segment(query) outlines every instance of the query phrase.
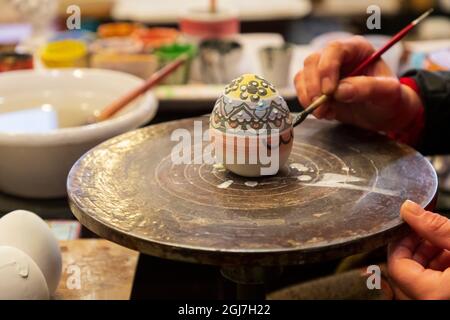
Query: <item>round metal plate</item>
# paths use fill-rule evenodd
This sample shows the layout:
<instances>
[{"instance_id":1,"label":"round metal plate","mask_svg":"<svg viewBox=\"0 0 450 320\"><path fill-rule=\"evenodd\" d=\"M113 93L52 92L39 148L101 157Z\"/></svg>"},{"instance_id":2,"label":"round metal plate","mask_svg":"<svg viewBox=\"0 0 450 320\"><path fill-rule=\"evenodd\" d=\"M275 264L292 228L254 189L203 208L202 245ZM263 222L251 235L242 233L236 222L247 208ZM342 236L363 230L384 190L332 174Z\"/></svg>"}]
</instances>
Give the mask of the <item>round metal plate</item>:
<instances>
[{"instance_id":1,"label":"round metal plate","mask_svg":"<svg viewBox=\"0 0 450 320\"><path fill-rule=\"evenodd\" d=\"M294 147L287 166L275 176L252 179L237 176L219 167L203 163L175 165L171 160L171 150L181 142L171 140L171 134L176 129L194 130L194 120L202 121L203 129L208 129L208 117L203 117L159 124L118 136L98 146L83 156L73 167L68 177L68 190L71 209L75 215L85 226L105 238L144 253L170 259L221 265L285 265L306 263L348 255L380 246L403 234L406 230L399 216L399 209L404 200L410 199L424 206L428 205L436 194L437 182L435 171L426 159L411 148L386 139L380 135L330 122L308 119L295 130Z\"/></svg>"}]
</instances>

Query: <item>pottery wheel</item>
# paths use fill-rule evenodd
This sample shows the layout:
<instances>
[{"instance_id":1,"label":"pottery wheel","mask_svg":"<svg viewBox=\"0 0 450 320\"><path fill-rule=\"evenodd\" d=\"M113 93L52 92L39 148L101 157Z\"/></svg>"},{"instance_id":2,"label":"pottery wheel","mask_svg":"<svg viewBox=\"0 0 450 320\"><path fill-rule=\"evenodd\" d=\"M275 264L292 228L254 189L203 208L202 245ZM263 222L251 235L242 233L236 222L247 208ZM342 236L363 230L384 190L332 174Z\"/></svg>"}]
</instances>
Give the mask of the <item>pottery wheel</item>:
<instances>
[{"instance_id":1,"label":"pottery wheel","mask_svg":"<svg viewBox=\"0 0 450 320\"><path fill-rule=\"evenodd\" d=\"M293 149L287 165L275 177L243 178L226 171L222 167L201 163L175 165L171 160L171 149L180 142L171 140L171 133L179 127L193 132L195 119L203 121L203 128L208 129L208 117L202 117L155 125L116 137L98 146L83 156L72 169L68 179L68 190L71 208L75 215L84 225L104 238L147 254L170 259L220 265L257 265L261 266L299 264L340 257L378 247L400 236L406 229L399 216L399 209L404 200L410 199L426 206L433 200L437 187L437 178L434 170L427 160L411 148L396 143L376 134L330 122L308 119L296 129Z\"/></svg>"}]
</instances>

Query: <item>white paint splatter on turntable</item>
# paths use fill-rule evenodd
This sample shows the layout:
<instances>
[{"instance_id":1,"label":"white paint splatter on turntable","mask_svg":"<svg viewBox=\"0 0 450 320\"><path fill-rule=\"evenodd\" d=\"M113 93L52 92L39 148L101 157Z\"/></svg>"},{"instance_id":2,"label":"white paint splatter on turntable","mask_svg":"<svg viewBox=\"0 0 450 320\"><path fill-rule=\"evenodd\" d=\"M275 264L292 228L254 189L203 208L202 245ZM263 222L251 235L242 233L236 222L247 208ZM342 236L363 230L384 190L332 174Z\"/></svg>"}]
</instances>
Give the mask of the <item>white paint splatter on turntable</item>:
<instances>
[{"instance_id":1,"label":"white paint splatter on turntable","mask_svg":"<svg viewBox=\"0 0 450 320\"><path fill-rule=\"evenodd\" d=\"M219 172L225 171L226 170L223 164L221 163L216 163L214 164L213 165L213 170L215 170Z\"/></svg>"},{"instance_id":2,"label":"white paint splatter on turntable","mask_svg":"<svg viewBox=\"0 0 450 320\"><path fill-rule=\"evenodd\" d=\"M325 215L329 214L329 212L326 212L322 213L317 213L313 214L313 216L319 218Z\"/></svg>"},{"instance_id":3,"label":"white paint splatter on turntable","mask_svg":"<svg viewBox=\"0 0 450 320\"><path fill-rule=\"evenodd\" d=\"M321 179L312 183L306 183L307 186L322 187L339 188L344 189L365 191L377 193L385 195L393 196L397 196L400 194L399 191L390 190L386 189L378 188L374 185L375 186L363 186L350 183L353 182L360 182L366 180L355 176L338 174L332 173L324 173Z\"/></svg>"},{"instance_id":4,"label":"white paint splatter on turntable","mask_svg":"<svg viewBox=\"0 0 450 320\"><path fill-rule=\"evenodd\" d=\"M305 172L309 170L310 169L302 164L298 163L292 163L291 165L290 163L290 168L293 169L295 169L301 172Z\"/></svg>"},{"instance_id":5,"label":"white paint splatter on turntable","mask_svg":"<svg viewBox=\"0 0 450 320\"><path fill-rule=\"evenodd\" d=\"M254 181L246 181L244 184L249 187L253 187L252 188L257 186L258 184L258 182Z\"/></svg>"},{"instance_id":6,"label":"white paint splatter on turntable","mask_svg":"<svg viewBox=\"0 0 450 320\"><path fill-rule=\"evenodd\" d=\"M301 175L297 177L298 180L304 182L311 181L312 179L312 177L308 175Z\"/></svg>"},{"instance_id":7,"label":"white paint splatter on turntable","mask_svg":"<svg viewBox=\"0 0 450 320\"><path fill-rule=\"evenodd\" d=\"M217 187L221 189L225 189L229 187L229 186L233 184L234 181L232 180L228 180L218 185Z\"/></svg>"}]
</instances>

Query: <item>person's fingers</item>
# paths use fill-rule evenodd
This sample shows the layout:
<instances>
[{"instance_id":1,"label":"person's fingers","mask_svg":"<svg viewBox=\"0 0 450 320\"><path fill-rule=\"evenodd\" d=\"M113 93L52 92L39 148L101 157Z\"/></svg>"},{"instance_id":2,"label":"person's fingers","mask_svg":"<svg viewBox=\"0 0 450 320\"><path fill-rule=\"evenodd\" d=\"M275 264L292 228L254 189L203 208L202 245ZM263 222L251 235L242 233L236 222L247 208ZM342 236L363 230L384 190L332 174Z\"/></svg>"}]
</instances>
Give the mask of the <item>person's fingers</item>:
<instances>
[{"instance_id":1,"label":"person's fingers","mask_svg":"<svg viewBox=\"0 0 450 320\"><path fill-rule=\"evenodd\" d=\"M390 244L388 250L388 273L395 285L408 297L415 297L422 289L423 281L419 281L426 271L424 267L413 259L412 258L414 252L420 243L420 239L417 235L413 234L396 243Z\"/></svg>"},{"instance_id":2,"label":"person's fingers","mask_svg":"<svg viewBox=\"0 0 450 320\"><path fill-rule=\"evenodd\" d=\"M390 243L388 247L388 257L391 259L402 259L407 258L412 259L414 253L420 244L421 243L421 239L416 233L412 233L397 242Z\"/></svg>"},{"instance_id":3,"label":"person's fingers","mask_svg":"<svg viewBox=\"0 0 450 320\"><path fill-rule=\"evenodd\" d=\"M318 67L320 78L322 93L327 94L332 94L336 88L343 70L354 66L369 56L374 52L374 48L367 40L360 36L356 36L346 40L332 42L326 47L320 56L320 60Z\"/></svg>"},{"instance_id":4,"label":"person's fingers","mask_svg":"<svg viewBox=\"0 0 450 320\"><path fill-rule=\"evenodd\" d=\"M343 62L344 58L345 51L343 47L344 46L342 42L337 41L333 42L325 48L322 55L321 54L319 65L318 63L319 80L321 84L321 89L324 94L332 94L335 90L337 86L339 80L341 67Z\"/></svg>"},{"instance_id":5,"label":"person's fingers","mask_svg":"<svg viewBox=\"0 0 450 320\"><path fill-rule=\"evenodd\" d=\"M387 103L400 100L401 96L401 85L398 79L389 77L373 77L359 76L357 77L352 77L344 79L340 82L334 95L334 97L337 101L347 103L371 103L369 102L380 104L380 97Z\"/></svg>"},{"instance_id":6,"label":"person's fingers","mask_svg":"<svg viewBox=\"0 0 450 320\"><path fill-rule=\"evenodd\" d=\"M301 71L296 74L295 79L295 86L297 94L300 104L304 107L308 105L309 103L308 94L307 96L306 89L304 84L304 80L303 71Z\"/></svg>"},{"instance_id":7,"label":"person's fingers","mask_svg":"<svg viewBox=\"0 0 450 320\"><path fill-rule=\"evenodd\" d=\"M306 83L305 77L303 69L302 71L298 72L295 78L295 85L298 99L303 108L304 108L308 107L311 103L312 102L307 93L306 88ZM314 116L320 119L323 118L324 113L326 113L327 107L326 103L322 105L313 112Z\"/></svg>"},{"instance_id":8,"label":"person's fingers","mask_svg":"<svg viewBox=\"0 0 450 320\"><path fill-rule=\"evenodd\" d=\"M332 120L336 119L336 110L331 106L329 106L325 113L324 118L328 120Z\"/></svg>"},{"instance_id":9,"label":"person's fingers","mask_svg":"<svg viewBox=\"0 0 450 320\"><path fill-rule=\"evenodd\" d=\"M428 267L434 270L441 271L443 271L449 268L450 268L450 251L446 250L442 250L432 261L431 260Z\"/></svg>"},{"instance_id":10,"label":"person's fingers","mask_svg":"<svg viewBox=\"0 0 450 320\"><path fill-rule=\"evenodd\" d=\"M394 299L397 300L411 300L411 298L406 295L395 283L392 286L394 294Z\"/></svg>"},{"instance_id":11,"label":"person's fingers","mask_svg":"<svg viewBox=\"0 0 450 320\"><path fill-rule=\"evenodd\" d=\"M440 248L450 250L450 220L443 216L429 211L426 211L417 204L408 200L401 206L400 212L402 217L416 233L436 246Z\"/></svg>"},{"instance_id":12,"label":"person's fingers","mask_svg":"<svg viewBox=\"0 0 450 320\"><path fill-rule=\"evenodd\" d=\"M318 63L320 59L320 53L313 53L306 58L304 64L303 74L304 78L304 85L306 89L306 92L310 101L312 101L317 98L322 94L321 90L321 86L319 74L318 69Z\"/></svg>"},{"instance_id":13,"label":"person's fingers","mask_svg":"<svg viewBox=\"0 0 450 320\"><path fill-rule=\"evenodd\" d=\"M395 74L386 63L383 59L379 59L377 62L368 67L367 73L365 73L369 76L380 76L391 77L395 77Z\"/></svg>"},{"instance_id":14,"label":"person's fingers","mask_svg":"<svg viewBox=\"0 0 450 320\"><path fill-rule=\"evenodd\" d=\"M413 254L412 259L416 261L422 265L426 268L433 259L441 252L442 252L442 249L435 246L429 242L427 241L422 241Z\"/></svg>"},{"instance_id":15,"label":"person's fingers","mask_svg":"<svg viewBox=\"0 0 450 320\"><path fill-rule=\"evenodd\" d=\"M320 80L318 69L317 69L320 58L320 53L314 53L306 58L304 65L304 69L302 75L302 85L305 89L308 99L307 97L308 104L303 106L306 108L311 103L315 100L322 95L321 85ZM327 103L325 103L315 110L313 114L319 119L326 118L329 110L329 107Z\"/></svg>"},{"instance_id":16,"label":"person's fingers","mask_svg":"<svg viewBox=\"0 0 450 320\"><path fill-rule=\"evenodd\" d=\"M319 119L326 118L326 117L330 110L330 103L326 102L325 102L316 109L313 114Z\"/></svg>"},{"instance_id":17,"label":"person's fingers","mask_svg":"<svg viewBox=\"0 0 450 320\"><path fill-rule=\"evenodd\" d=\"M411 266L413 272L420 272L424 270L423 266L418 263L412 259L414 253L420 244L422 240L415 234L413 233L399 241L389 244L388 249L388 272L395 282L399 276L401 276L404 271L405 266Z\"/></svg>"}]
</instances>

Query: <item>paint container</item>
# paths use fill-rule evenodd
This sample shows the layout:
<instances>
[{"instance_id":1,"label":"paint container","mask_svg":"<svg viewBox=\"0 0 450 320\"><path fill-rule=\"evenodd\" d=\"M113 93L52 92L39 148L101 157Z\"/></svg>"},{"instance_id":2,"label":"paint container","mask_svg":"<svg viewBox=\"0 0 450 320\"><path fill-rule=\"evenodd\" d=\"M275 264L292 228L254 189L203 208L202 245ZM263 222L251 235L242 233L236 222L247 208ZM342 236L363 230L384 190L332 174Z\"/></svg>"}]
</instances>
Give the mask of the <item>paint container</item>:
<instances>
[{"instance_id":1,"label":"paint container","mask_svg":"<svg viewBox=\"0 0 450 320\"><path fill-rule=\"evenodd\" d=\"M19 70L33 69L33 56L29 54L20 54L12 52L8 53L0 53L0 72Z\"/></svg>"},{"instance_id":2,"label":"paint container","mask_svg":"<svg viewBox=\"0 0 450 320\"><path fill-rule=\"evenodd\" d=\"M202 40L207 39L216 39L233 37L239 34L240 30L240 24L237 12L230 8L220 8L215 12L208 11L208 8L190 7L181 16L179 22L180 30L188 40L194 43L198 43Z\"/></svg>"},{"instance_id":3,"label":"paint container","mask_svg":"<svg viewBox=\"0 0 450 320\"><path fill-rule=\"evenodd\" d=\"M158 59L155 55L145 54L137 54L115 53L98 53L91 56L90 63L91 67L94 68L106 69L120 71L135 75L143 79L148 79L151 75L157 71L159 66Z\"/></svg>"},{"instance_id":4,"label":"paint container","mask_svg":"<svg viewBox=\"0 0 450 320\"><path fill-rule=\"evenodd\" d=\"M135 54L142 53L144 47L142 42L136 39L129 37L112 37L110 38L98 39L93 42L89 45L89 50L91 54L108 53L113 53L117 54L120 53L131 54Z\"/></svg>"},{"instance_id":5,"label":"paint container","mask_svg":"<svg viewBox=\"0 0 450 320\"><path fill-rule=\"evenodd\" d=\"M50 38L49 42L53 42L63 40L69 40L69 39L82 41L88 44L92 42L96 39L96 34L90 31L82 30L70 30L68 31L58 32L58 33L51 38Z\"/></svg>"},{"instance_id":6,"label":"paint container","mask_svg":"<svg viewBox=\"0 0 450 320\"><path fill-rule=\"evenodd\" d=\"M112 37L95 40L89 47L91 53L90 62L90 66L93 68L99 68L120 71L132 74L144 79L146 79L152 75L158 68L158 58L154 55L144 53L144 46L142 42L137 39L130 37Z\"/></svg>"},{"instance_id":7,"label":"paint container","mask_svg":"<svg viewBox=\"0 0 450 320\"><path fill-rule=\"evenodd\" d=\"M173 28L160 28L154 27L156 28L141 28L137 29L132 33L132 37L142 42L144 46L144 50L148 52L152 52L154 50L163 46L171 45L175 43L179 36L179 31Z\"/></svg>"},{"instance_id":8,"label":"paint container","mask_svg":"<svg viewBox=\"0 0 450 320\"><path fill-rule=\"evenodd\" d=\"M235 41L229 40L209 39L211 40L205 40L200 43L199 50L199 73L203 82L210 84L225 84L240 76L240 67L243 51L241 44Z\"/></svg>"},{"instance_id":9,"label":"paint container","mask_svg":"<svg viewBox=\"0 0 450 320\"><path fill-rule=\"evenodd\" d=\"M136 29L140 27L140 25L133 23L125 23L119 22L117 23L109 23L103 24L98 27L97 32L98 36L102 38L115 37L126 37L131 35Z\"/></svg>"},{"instance_id":10,"label":"paint container","mask_svg":"<svg viewBox=\"0 0 450 320\"><path fill-rule=\"evenodd\" d=\"M197 47L191 44L172 44L174 45L164 46L159 48L155 50L155 55L158 57L159 61L160 68L167 64L171 62L183 54L187 54L190 58L175 71L165 79L162 83L165 84L177 85L180 84L186 84L189 80L191 63L193 58L197 52Z\"/></svg>"},{"instance_id":11,"label":"paint container","mask_svg":"<svg viewBox=\"0 0 450 320\"><path fill-rule=\"evenodd\" d=\"M29 39L32 33L32 27L30 24L22 23L14 23L10 24L4 23L0 23L0 52L4 52L8 53L13 52L18 52L16 49L20 44Z\"/></svg>"},{"instance_id":12,"label":"paint container","mask_svg":"<svg viewBox=\"0 0 450 320\"><path fill-rule=\"evenodd\" d=\"M274 86L280 88L284 88L288 86L291 79L289 78L291 61L292 61L293 50L293 46L289 44L285 44L281 46L273 46L261 48L259 51L259 56L262 73L263 77L274 84Z\"/></svg>"},{"instance_id":13,"label":"paint container","mask_svg":"<svg viewBox=\"0 0 450 320\"><path fill-rule=\"evenodd\" d=\"M87 55L88 53L86 44L82 41L76 40L63 40L59 41L51 42L42 47L39 53L42 63L48 68L80 68L88 66L88 60Z\"/></svg>"}]
</instances>

